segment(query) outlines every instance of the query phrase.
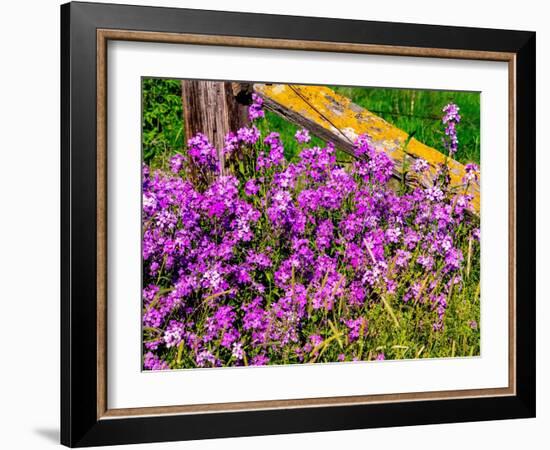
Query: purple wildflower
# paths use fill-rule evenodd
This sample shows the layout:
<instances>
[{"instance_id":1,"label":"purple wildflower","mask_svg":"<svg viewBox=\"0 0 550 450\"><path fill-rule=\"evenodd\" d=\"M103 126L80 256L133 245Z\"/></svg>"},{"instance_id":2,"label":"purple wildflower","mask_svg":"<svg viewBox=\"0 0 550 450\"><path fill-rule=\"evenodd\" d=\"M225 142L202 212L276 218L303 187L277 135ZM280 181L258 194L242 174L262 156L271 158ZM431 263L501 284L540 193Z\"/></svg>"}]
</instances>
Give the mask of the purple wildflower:
<instances>
[{"instance_id":1,"label":"purple wildflower","mask_svg":"<svg viewBox=\"0 0 550 450\"><path fill-rule=\"evenodd\" d=\"M151 352L147 352L144 356L143 368L146 370L156 371L157 370L169 370L169 365L164 361L159 358Z\"/></svg>"},{"instance_id":2,"label":"purple wildflower","mask_svg":"<svg viewBox=\"0 0 550 450\"><path fill-rule=\"evenodd\" d=\"M207 137L203 133L198 133L197 135L188 140L188 152L194 163L200 166L203 166L213 171L217 170L218 164L217 151L210 143Z\"/></svg>"},{"instance_id":3,"label":"purple wildflower","mask_svg":"<svg viewBox=\"0 0 550 450\"><path fill-rule=\"evenodd\" d=\"M240 128L237 132L237 139L241 142L245 144L252 145L257 143L260 137L260 133L258 129L254 126L250 127L246 127Z\"/></svg>"},{"instance_id":4,"label":"purple wildflower","mask_svg":"<svg viewBox=\"0 0 550 450\"><path fill-rule=\"evenodd\" d=\"M235 359L239 360L242 360L244 356L244 351L241 343L233 343L232 350L232 355Z\"/></svg>"},{"instance_id":5,"label":"purple wildflower","mask_svg":"<svg viewBox=\"0 0 550 450\"><path fill-rule=\"evenodd\" d=\"M177 155L172 156L170 160L170 170L174 173L176 174L180 172L183 166L184 158L184 156L180 154L175 154Z\"/></svg>"},{"instance_id":6,"label":"purple wildflower","mask_svg":"<svg viewBox=\"0 0 550 450\"><path fill-rule=\"evenodd\" d=\"M308 143L311 139L309 132L307 129L301 129L296 132L295 137L296 141L301 144L303 144Z\"/></svg>"},{"instance_id":7,"label":"purple wildflower","mask_svg":"<svg viewBox=\"0 0 550 450\"><path fill-rule=\"evenodd\" d=\"M474 163L469 163L465 165L465 174L463 178L463 183L468 183L474 181L478 181L478 179L479 167Z\"/></svg>"},{"instance_id":8,"label":"purple wildflower","mask_svg":"<svg viewBox=\"0 0 550 450\"><path fill-rule=\"evenodd\" d=\"M419 159L416 159L413 165L413 171L417 173L423 173L427 171L429 167L428 163L423 159L421 158L417 158Z\"/></svg>"},{"instance_id":9,"label":"purple wildflower","mask_svg":"<svg viewBox=\"0 0 550 450\"><path fill-rule=\"evenodd\" d=\"M458 148L458 139L457 135L456 126L460 121L461 117L459 113L460 108L454 103L449 103L442 109L445 114L442 119L442 123L446 125L445 130L445 136L443 139L443 143L448 152L449 156L453 156L456 152Z\"/></svg>"},{"instance_id":10,"label":"purple wildflower","mask_svg":"<svg viewBox=\"0 0 550 450\"><path fill-rule=\"evenodd\" d=\"M248 116L251 121L256 120L260 118L264 118L265 114L263 107L263 100L258 94L254 93L252 95L252 103L249 107L248 112Z\"/></svg>"}]
</instances>

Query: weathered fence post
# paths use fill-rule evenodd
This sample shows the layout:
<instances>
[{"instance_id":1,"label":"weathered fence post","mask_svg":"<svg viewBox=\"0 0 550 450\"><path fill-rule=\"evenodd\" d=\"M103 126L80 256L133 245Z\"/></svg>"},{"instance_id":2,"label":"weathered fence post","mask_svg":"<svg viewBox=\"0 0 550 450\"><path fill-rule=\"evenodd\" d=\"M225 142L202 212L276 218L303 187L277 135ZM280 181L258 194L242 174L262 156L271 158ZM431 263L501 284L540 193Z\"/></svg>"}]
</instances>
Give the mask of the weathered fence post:
<instances>
[{"instance_id":1,"label":"weathered fence post","mask_svg":"<svg viewBox=\"0 0 550 450\"><path fill-rule=\"evenodd\" d=\"M225 82L190 80L182 80L182 100L186 135L188 139L200 132L204 134L218 151L218 159L220 163L220 173L225 175L226 171L225 159L223 154L224 138L228 132L235 131L248 123L247 106L238 102L233 90L232 82Z\"/></svg>"}]
</instances>

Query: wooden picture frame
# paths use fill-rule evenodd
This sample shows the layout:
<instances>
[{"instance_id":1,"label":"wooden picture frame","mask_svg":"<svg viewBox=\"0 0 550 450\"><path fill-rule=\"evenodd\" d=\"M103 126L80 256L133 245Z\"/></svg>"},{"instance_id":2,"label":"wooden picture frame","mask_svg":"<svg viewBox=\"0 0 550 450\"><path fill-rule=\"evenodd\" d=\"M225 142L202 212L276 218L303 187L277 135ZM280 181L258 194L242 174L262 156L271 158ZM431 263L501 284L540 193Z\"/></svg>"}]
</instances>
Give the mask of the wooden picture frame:
<instances>
[{"instance_id":1,"label":"wooden picture frame","mask_svg":"<svg viewBox=\"0 0 550 450\"><path fill-rule=\"evenodd\" d=\"M86 3L76 2L61 6L61 176L61 306L61 443L71 447L285 433L308 432L423 424L535 417L535 33L529 32L375 22ZM509 68L509 251L510 259L509 312L509 386L504 388L344 397L211 404L198 406L181 405L117 410L107 406L106 247L107 243L106 214L107 129L106 106L107 44L109 40L134 41L334 52L505 61Z\"/></svg>"}]
</instances>

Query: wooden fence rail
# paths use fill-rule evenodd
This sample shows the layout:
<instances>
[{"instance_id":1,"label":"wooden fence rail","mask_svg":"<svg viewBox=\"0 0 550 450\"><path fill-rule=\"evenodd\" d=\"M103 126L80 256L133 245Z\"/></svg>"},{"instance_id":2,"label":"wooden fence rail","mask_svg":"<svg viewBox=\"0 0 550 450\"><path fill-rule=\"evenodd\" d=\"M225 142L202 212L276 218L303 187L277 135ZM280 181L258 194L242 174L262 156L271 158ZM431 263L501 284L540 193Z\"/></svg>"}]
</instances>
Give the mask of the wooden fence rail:
<instances>
[{"instance_id":1,"label":"wooden fence rail","mask_svg":"<svg viewBox=\"0 0 550 450\"><path fill-rule=\"evenodd\" d=\"M371 137L373 145L379 150L386 152L394 162L395 168L394 175L400 179L403 175L403 168L411 166L418 157L428 161L430 168L423 178L406 177L409 182L417 182L427 187L433 184L433 178L438 164L447 162L449 168L450 186L458 191L465 189L462 180L466 171L462 164L445 156L440 152L412 138L407 142L409 135L371 112L353 103L347 98L326 87L282 84L254 84L253 88L263 99L266 107L290 121L309 130L313 134L324 140L333 142L337 148L353 154L353 143L358 136L365 133ZM480 200L480 191L479 182L471 182L467 191L473 196L470 211L479 216Z\"/></svg>"}]
</instances>

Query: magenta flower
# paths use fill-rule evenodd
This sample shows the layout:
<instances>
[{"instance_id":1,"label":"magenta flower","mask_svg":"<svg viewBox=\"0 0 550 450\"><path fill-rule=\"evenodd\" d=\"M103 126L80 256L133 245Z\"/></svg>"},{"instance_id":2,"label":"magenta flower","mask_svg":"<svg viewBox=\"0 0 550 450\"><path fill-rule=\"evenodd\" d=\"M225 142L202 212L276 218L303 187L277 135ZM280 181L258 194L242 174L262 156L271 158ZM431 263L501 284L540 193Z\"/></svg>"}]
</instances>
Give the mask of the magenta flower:
<instances>
[{"instance_id":1,"label":"magenta flower","mask_svg":"<svg viewBox=\"0 0 550 450\"><path fill-rule=\"evenodd\" d=\"M256 120L260 118L264 118L265 114L263 110L263 100L258 94L254 93L252 95L252 103L249 107L248 112L248 116L251 121Z\"/></svg>"},{"instance_id":2,"label":"magenta flower","mask_svg":"<svg viewBox=\"0 0 550 450\"><path fill-rule=\"evenodd\" d=\"M153 371L160 370L168 370L169 366L166 362L160 359L155 355L151 352L147 352L144 357L144 361L143 365L144 369Z\"/></svg>"},{"instance_id":3,"label":"magenta flower","mask_svg":"<svg viewBox=\"0 0 550 450\"><path fill-rule=\"evenodd\" d=\"M417 173L423 173L427 171L429 167L428 163L423 159L421 158L417 158L419 159L416 159L413 165L413 171Z\"/></svg>"},{"instance_id":4,"label":"magenta flower","mask_svg":"<svg viewBox=\"0 0 550 450\"><path fill-rule=\"evenodd\" d=\"M172 156L170 160L170 170L174 173L176 174L180 172L182 168L184 160L184 156L180 154L175 154L177 155Z\"/></svg>"},{"instance_id":5,"label":"magenta flower","mask_svg":"<svg viewBox=\"0 0 550 450\"><path fill-rule=\"evenodd\" d=\"M241 343L233 343L232 348L232 355L235 359L240 360L242 360L244 356L244 351Z\"/></svg>"},{"instance_id":6,"label":"magenta flower","mask_svg":"<svg viewBox=\"0 0 550 450\"><path fill-rule=\"evenodd\" d=\"M478 181L479 175L479 167L474 163L469 163L465 165L465 175L463 179L463 183L468 183L472 181Z\"/></svg>"},{"instance_id":7,"label":"magenta flower","mask_svg":"<svg viewBox=\"0 0 550 450\"><path fill-rule=\"evenodd\" d=\"M308 143L311 139L310 134L309 136L309 131L305 129L299 129L295 134L295 138L298 143L303 144Z\"/></svg>"},{"instance_id":8,"label":"magenta flower","mask_svg":"<svg viewBox=\"0 0 550 450\"><path fill-rule=\"evenodd\" d=\"M260 137L260 133L258 129L254 126L250 127L246 127L240 128L237 132L237 137L238 141L248 145L252 145L257 143Z\"/></svg>"},{"instance_id":9,"label":"magenta flower","mask_svg":"<svg viewBox=\"0 0 550 450\"><path fill-rule=\"evenodd\" d=\"M453 156L456 152L458 148L458 140L456 126L460 121L461 117L459 113L460 108L454 103L449 103L442 109L445 114L442 119L442 123L446 125L445 132L445 136L443 139L443 143L445 147L448 151L449 156Z\"/></svg>"},{"instance_id":10,"label":"magenta flower","mask_svg":"<svg viewBox=\"0 0 550 450\"><path fill-rule=\"evenodd\" d=\"M203 166L209 170L216 171L218 166L217 150L209 143L208 138L203 134L200 133L188 140L188 152L194 163L200 166Z\"/></svg>"}]
</instances>

